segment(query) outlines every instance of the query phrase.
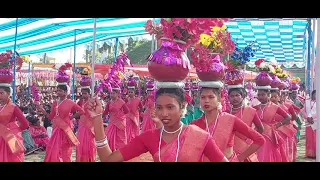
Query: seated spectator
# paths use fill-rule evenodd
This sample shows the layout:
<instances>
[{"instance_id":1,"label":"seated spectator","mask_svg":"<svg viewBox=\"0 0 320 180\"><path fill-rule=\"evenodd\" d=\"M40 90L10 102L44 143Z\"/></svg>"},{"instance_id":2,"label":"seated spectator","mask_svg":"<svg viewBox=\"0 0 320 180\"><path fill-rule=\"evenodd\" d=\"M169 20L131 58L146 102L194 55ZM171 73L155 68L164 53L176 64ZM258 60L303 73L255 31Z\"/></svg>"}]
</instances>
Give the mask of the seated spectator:
<instances>
[{"instance_id":1,"label":"seated spectator","mask_svg":"<svg viewBox=\"0 0 320 180\"><path fill-rule=\"evenodd\" d=\"M45 127L40 125L40 120L38 118L34 117L30 117L30 120L31 124L29 130L34 141L37 146L43 150L45 150L47 146L47 144L49 140L49 138Z\"/></svg>"}]
</instances>

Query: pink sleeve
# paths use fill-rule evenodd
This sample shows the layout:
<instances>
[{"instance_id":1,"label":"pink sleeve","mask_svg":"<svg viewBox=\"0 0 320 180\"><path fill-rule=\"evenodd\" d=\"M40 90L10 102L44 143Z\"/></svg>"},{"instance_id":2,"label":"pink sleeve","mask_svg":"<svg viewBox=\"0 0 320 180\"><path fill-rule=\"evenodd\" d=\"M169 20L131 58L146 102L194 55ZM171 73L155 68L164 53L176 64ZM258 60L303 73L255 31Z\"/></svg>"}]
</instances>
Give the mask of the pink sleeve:
<instances>
[{"instance_id":1,"label":"pink sleeve","mask_svg":"<svg viewBox=\"0 0 320 180\"><path fill-rule=\"evenodd\" d=\"M244 135L248 138L252 140L254 144L260 145L260 146L264 144L265 142L265 140L263 136L255 130L254 129L250 127L246 124L240 119L236 117L234 123L234 129L240 133Z\"/></svg>"},{"instance_id":2,"label":"pink sleeve","mask_svg":"<svg viewBox=\"0 0 320 180\"><path fill-rule=\"evenodd\" d=\"M20 128L22 131L28 128L29 127L29 123L25 116L24 116L22 112L19 108L20 107L15 106L14 108L14 112L13 113L15 118L13 120L14 122L17 117L17 119L20 123Z\"/></svg>"},{"instance_id":3,"label":"pink sleeve","mask_svg":"<svg viewBox=\"0 0 320 180\"><path fill-rule=\"evenodd\" d=\"M109 112L109 102L108 104L107 102L106 107L103 113L104 116L107 116Z\"/></svg>"},{"instance_id":4,"label":"pink sleeve","mask_svg":"<svg viewBox=\"0 0 320 180\"><path fill-rule=\"evenodd\" d=\"M283 117L284 118L288 117L288 113L285 111L280 107L279 106L276 113Z\"/></svg>"},{"instance_id":5,"label":"pink sleeve","mask_svg":"<svg viewBox=\"0 0 320 180\"><path fill-rule=\"evenodd\" d=\"M296 118L296 112L293 106L290 106L290 108L288 110L291 115L292 118L290 119L295 120Z\"/></svg>"},{"instance_id":6,"label":"pink sleeve","mask_svg":"<svg viewBox=\"0 0 320 180\"><path fill-rule=\"evenodd\" d=\"M46 117L50 120L52 120L54 118L55 114L55 107L57 102L55 101L54 101L51 107L50 114L47 114Z\"/></svg>"},{"instance_id":7,"label":"pink sleeve","mask_svg":"<svg viewBox=\"0 0 320 180\"><path fill-rule=\"evenodd\" d=\"M300 112L301 110L299 107L294 104L292 104L293 109L297 112Z\"/></svg>"},{"instance_id":8,"label":"pink sleeve","mask_svg":"<svg viewBox=\"0 0 320 180\"><path fill-rule=\"evenodd\" d=\"M224 155L220 150L213 139L214 138L209 138L209 139L205 147L204 151L204 155L208 158L210 162L221 162L224 157Z\"/></svg>"},{"instance_id":9,"label":"pink sleeve","mask_svg":"<svg viewBox=\"0 0 320 180\"><path fill-rule=\"evenodd\" d=\"M147 133L147 137L149 136L148 133L149 132L146 132L134 138L130 143L119 149L119 150L123 157L124 161L126 161L138 156L144 153L148 152L148 150L146 146L145 145L144 140Z\"/></svg>"},{"instance_id":10,"label":"pink sleeve","mask_svg":"<svg viewBox=\"0 0 320 180\"><path fill-rule=\"evenodd\" d=\"M259 117L258 117L257 113L256 113L253 119L253 122L255 126L262 126L263 125Z\"/></svg>"},{"instance_id":11,"label":"pink sleeve","mask_svg":"<svg viewBox=\"0 0 320 180\"><path fill-rule=\"evenodd\" d=\"M71 109L71 111L72 113L77 111L80 115L86 114L85 113L84 111L78 104L74 103Z\"/></svg>"},{"instance_id":12,"label":"pink sleeve","mask_svg":"<svg viewBox=\"0 0 320 180\"><path fill-rule=\"evenodd\" d=\"M138 106L141 111L143 108L142 102L140 101L139 100L139 105Z\"/></svg>"},{"instance_id":13,"label":"pink sleeve","mask_svg":"<svg viewBox=\"0 0 320 180\"><path fill-rule=\"evenodd\" d=\"M129 113L129 109L127 105L125 104L123 104L122 109L124 113L125 114Z\"/></svg>"},{"instance_id":14,"label":"pink sleeve","mask_svg":"<svg viewBox=\"0 0 320 180\"><path fill-rule=\"evenodd\" d=\"M80 100L77 102L77 106L78 104L81 108L82 104L82 100Z\"/></svg>"}]
</instances>

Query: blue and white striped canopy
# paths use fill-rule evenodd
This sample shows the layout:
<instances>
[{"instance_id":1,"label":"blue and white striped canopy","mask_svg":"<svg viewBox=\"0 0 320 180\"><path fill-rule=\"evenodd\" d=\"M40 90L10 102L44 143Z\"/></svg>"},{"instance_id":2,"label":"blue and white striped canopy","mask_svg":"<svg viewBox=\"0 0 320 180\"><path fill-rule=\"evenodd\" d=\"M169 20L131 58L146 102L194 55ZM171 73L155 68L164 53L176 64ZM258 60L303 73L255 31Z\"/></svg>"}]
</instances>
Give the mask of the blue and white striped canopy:
<instances>
[{"instance_id":1,"label":"blue and white striped canopy","mask_svg":"<svg viewBox=\"0 0 320 180\"><path fill-rule=\"evenodd\" d=\"M307 20L283 20L283 19L262 21L262 19L257 19L249 21L245 21L245 19L236 19L236 21L230 21L226 23L227 29L230 33L233 40L242 48L254 41L260 46L260 51L257 51L254 58L251 58L251 60L255 60L258 58L262 58L266 59L271 58L275 58L279 62L293 61L298 62L303 62L305 59L305 51L307 46L306 39L307 24L308 24Z\"/></svg>"},{"instance_id":2,"label":"blue and white striped canopy","mask_svg":"<svg viewBox=\"0 0 320 180\"><path fill-rule=\"evenodd\" d=\"M36 54L65 48L74 46L74 40L76 34L76 45L85 44L93 41L94 18L18 18L17 39L17 49L20 55ZM143 27L146 21L154 18L97 18L96 33L96 40L99 41L117 37L132 36L146 34L144 27ZM14 50L14 44L16 28L16 18L0 18L0 52L7 50ZM161 19L155 19L155 21L159 21Z\"/></svg>"},{"instance_id":3,"label":"blue and white striped canopy","mask_svg":"<svg viewBox=\"0 0 320 180\"><path fill-rule=\"evenodd\" d=\"M244 47L253 41L260 46L261 50L257 52L255 57L252 60L259 58L274 58L279 62L293 61L298 62L304 62L305 58L306 42L306 35L307 20L303 19L257 19L259 18L247 19L237 18L226 23L228 32L229 31L233 39L240 47ZM17 49L20 55L33 54L37 54L66 48L74 46L75 36L77 45L91 43L93 39L93 34L94 18L18 18L17 39ZM143 26L146 21L154 18L97 18L97 27L96 40L101 42L112 38L147 34ZM14 50L16 18L0 18L0 52L7 50ZM159 22L159 17L154 20Z\"/></svg>"}]
</instances>

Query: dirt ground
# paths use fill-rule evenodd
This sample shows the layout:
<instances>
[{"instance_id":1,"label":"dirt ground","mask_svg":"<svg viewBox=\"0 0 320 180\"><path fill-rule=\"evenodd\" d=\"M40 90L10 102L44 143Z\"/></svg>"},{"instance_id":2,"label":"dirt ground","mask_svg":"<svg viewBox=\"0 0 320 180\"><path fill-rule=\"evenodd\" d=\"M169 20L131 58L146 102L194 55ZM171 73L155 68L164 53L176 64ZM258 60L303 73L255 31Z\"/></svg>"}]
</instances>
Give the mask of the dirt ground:
<instances>
[{"instance_id":1,"label":"dirt ground","mask_svg":"<svg viewBox=\"0 0 320 180\"><path fill-rule=\"evenodd\" d=\"M304 128L302 129L301 138L298 144L297 151L297 158L296 162L315 162L315 159L312 159L305 157L305 134L304 129L306 128ZM43 162L44 157L45 153L43 152L41 152L37 154L32 154L25 157L25 162ZM131 160L128 161L130 162L151 162L153 161L151 156L149 153L145 153L138 157ZM74 148L72 156L72 160L75 161L75 150ZM96 161L99 161L98 157L97 158L98 160Z\"/></svg>"}]
</instances>

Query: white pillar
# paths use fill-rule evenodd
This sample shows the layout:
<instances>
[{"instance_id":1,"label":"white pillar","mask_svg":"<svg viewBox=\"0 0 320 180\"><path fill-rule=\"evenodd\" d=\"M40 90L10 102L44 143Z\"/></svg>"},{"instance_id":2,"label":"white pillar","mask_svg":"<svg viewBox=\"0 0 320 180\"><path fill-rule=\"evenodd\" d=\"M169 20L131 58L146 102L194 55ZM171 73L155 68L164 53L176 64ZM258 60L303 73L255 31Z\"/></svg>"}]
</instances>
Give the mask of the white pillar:
<instances>
[{"instance_id":1,"label":"white pillar","mask_svg":"<svg viewBox=\"0 0 320 180\"><path fill-rule=\"evenodd\" d=\"M317 45L316 50L317 48L316 59L316 63L315 61L316 67L316 72L315 70L316 75L315 79L317 82L320 78L320 52L320 45L319 47L320 41L320 37L317 37ZM319 144L320 136L320 124L318 121L317 123L316 140L316 162L320 162L320 142ZM317 106L316 109L317 114L320 114L320 83L317 83L315 89L318 89L316 93L316 102ZM319 36L320 34L320 20L318 17L317 19L317 27L316 25L317 36Z\"/></svg>"},{"instance_id":2,"label":"white pillar","mask_svg":"<svg viewBox=\"0 0 320 180\"><path fill-rule=\"evenodd\" d=\"M91 67L92 65L91 70L92 68L91 73L92 84L91 86L92 96L94 96L95 92L94 94L95 90L95 81L94 74L95 58L96 42L96 18L94 18L94 22L93 37L93 41L92 56Z\"/></svg>"},{"instance_id":3,"label":"white pillar","mask_svg":"<svg viewBox=\"0 0 320 180\"><path fill-rule=\"evenodd\" d=\"M312 42L312 46L311 51L312 49L311 64L311 90L315 89L316 85L315 87L315 71L314 73L315 66L315 62L316 56L314 52L315 52L315 49L317 41L315 40L317 40L316 36L317 38L316 23L318 21L314 20L311 20L312 24L312 33L313 31L312 35L313 39Z\"/></svg>"}]
</instances>

